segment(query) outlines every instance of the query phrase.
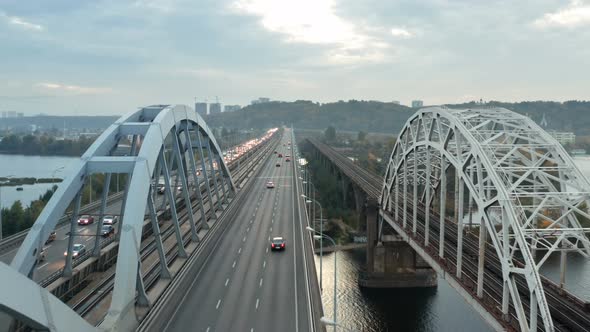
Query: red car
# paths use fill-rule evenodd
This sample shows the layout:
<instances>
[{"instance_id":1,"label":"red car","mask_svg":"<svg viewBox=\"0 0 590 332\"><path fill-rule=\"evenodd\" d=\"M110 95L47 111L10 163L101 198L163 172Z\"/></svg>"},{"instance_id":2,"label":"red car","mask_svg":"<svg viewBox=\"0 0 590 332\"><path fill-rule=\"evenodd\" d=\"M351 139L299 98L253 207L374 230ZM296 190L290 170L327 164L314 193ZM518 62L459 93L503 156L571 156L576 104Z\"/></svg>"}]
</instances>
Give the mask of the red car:
<instances>
[{"instance_id":1,"label":"red car","mask_svg":"<svg viewBox=\"0 0 590 332\"><path fill-rule=\"evenodd\" d=\"M78 220L78 224L81 225L88 225L94 223L94 217L89 215L82 215Z\"/></svg>"}]
</instances>

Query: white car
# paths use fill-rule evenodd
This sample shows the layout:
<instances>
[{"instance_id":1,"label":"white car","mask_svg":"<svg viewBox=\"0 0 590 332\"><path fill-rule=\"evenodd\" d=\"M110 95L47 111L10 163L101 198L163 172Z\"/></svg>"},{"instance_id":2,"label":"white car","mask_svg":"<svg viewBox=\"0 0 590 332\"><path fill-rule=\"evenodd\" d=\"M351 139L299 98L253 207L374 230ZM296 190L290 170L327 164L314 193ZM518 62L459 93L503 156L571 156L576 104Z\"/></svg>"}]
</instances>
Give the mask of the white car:
<instances>
[{"instance_id":1,"label":"white car","mask_svg":"<svg viewBox=\"0 0 590 332\"><path fill-rule=\"evenodd\" d=\"M118 222L118 216L108 215L107 215L103 217L103 225L112 225Z\"/></svg>"},{"instance_id":2,"label":"white car","mask_svg":"<svg viewBox=\"0 0 590 332\"><path fill-rule=\"evenodd\" d=\"M266 188L274 188L275 186L273 182L272 181L268 181L266 184Z\"/></svg>"}]
</instances>

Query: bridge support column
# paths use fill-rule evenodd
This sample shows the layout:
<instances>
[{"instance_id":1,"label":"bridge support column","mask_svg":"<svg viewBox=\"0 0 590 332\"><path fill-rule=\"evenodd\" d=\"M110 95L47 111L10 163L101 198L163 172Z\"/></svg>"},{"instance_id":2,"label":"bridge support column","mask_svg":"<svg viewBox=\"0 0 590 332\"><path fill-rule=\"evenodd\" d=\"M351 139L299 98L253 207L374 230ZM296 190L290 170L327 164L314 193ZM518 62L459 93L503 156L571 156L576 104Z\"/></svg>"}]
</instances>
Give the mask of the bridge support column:
<instances>
[{"instance_id":1,"label":"bridge support column","mask_svg":"<svg viewBox=\"0 0 590 332\"><path fill-rule=\"evenodd\" d=\"M437 287L437 276L435 271L425 262L416 253L408 244L396 235L383 235L379 240L378 233L378 210L377 203L373 201L369 201L366 206L367 238L367 243L366 272L361 274L358 281L361 287L372 288L402 288L433 287Z\"/></svg>"}]
</instances>

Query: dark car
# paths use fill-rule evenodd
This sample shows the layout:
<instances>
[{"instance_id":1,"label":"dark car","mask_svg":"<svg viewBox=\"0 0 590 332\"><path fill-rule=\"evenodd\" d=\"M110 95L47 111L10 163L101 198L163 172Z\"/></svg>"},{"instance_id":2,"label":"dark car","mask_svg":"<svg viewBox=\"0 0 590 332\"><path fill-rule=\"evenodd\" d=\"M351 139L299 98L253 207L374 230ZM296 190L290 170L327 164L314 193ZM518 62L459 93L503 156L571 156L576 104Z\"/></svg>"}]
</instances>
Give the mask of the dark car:
<instances>
[{"instance_id":1,"label":"dark car","mask_svg":"<svg viewBox=\"0 0 590 332\"><path fill-rule=\"evenodd\" d=\"M277 164L274 166L279 167L282 165L280 163L275 163Z\"/></svg>"},{"instance_id":2,"label":"dark car","mask_svg":"<svg viewBox=\"0 0 590 332\"><path fill-rule=\"evenodd\" d=\"M280 152L278 155L278 158L282 158L283 156Z\"/></svg>"},{"instance_id":3,"label":"dark car","mask_svg":"<svg viewBox=\"0 0 590 332\"><path fill-rule=\"evenodd\" d=\"M282 237L273 237L271 241L271 250L284 250L285 248L286 242L284 238Z\"/></svg>"},{"instance_id":4,"label":"dark car","mask_svg":"<svg viewBox=\"0 0 590 332\"><path fill-rule=\"evenodd\" d=\"M56 231L52 231L49 236L46 242L46 244L47 244L55 240L57 236Z\"/></svg>"},{"instance_id":5,"label":"dark car","mask_svg":"<svg viewBox=\"0 0 590 332\"><path fill-rule=\"evenodd\" d=\"M74 244L73 246L72 253L72 257L75 258L82 255L86 253L86 246L82 244ZM67 256L67 250L64 252L64 256Z\"/></svg>"},{"instance_id":6,"label":"dark car","mask_svg":"<svg viewBox=\"0 0 590 332\"><path fill-rule=\"evenodd\" d=\"M285 160L286 162L290 162L290 158L288 156Z\"/></svg>"},{"instance_id":7,"label":"dark car","mask_svg":"<svg viewBox=\"0 0 590 332\"><path fill-rule=\"evenodd\" d=\"M101 231L101 236L106 237L113 235L115 230L114 231L114 227L110 225L103 225Z\"/></svg>"},{"instance_id":8,"label":"dark car","mask_svg":"<svg viewBox=\"0 0 590 332\"><path fill-rule=\"evenodd\" d=\"M78 224L81 225L88 225L94 223L94 217L89 215L82 215L78 220Z\"/></svg>"}]
</instances>

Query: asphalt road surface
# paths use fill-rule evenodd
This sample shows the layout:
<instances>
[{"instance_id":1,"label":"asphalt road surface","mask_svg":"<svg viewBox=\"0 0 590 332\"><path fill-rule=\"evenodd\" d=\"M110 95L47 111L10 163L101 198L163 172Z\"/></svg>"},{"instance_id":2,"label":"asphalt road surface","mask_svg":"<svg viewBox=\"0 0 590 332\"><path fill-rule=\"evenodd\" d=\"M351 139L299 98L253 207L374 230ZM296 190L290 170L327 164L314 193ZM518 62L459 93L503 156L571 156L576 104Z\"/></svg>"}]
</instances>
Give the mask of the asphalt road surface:
<instances>
[{"instance_id":1,"label":"asphalt road surface","mask_svg":"<svg viewBox=\"0 0 590 332\"><path fill-rule=\"evenodd\" d=\"M310 331L311 316L303 250L304 230L300 222L300 213L304 208L298 198L301 193L294 186L294 171L292 163L274 154L265 164L258 177L253 179L253 187L237 214L193 283L167 326L167 331ZM280 235L286 239L286 250L273 252L270 248L270 238ZM292 156L291 146L286 144L292 135L286 130L277 152ZM270 180L275 183L275 189L267 189L265 183Z\"/></svg>"}]
</instances>

